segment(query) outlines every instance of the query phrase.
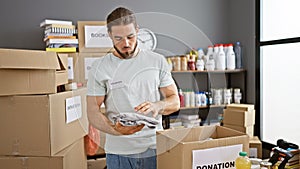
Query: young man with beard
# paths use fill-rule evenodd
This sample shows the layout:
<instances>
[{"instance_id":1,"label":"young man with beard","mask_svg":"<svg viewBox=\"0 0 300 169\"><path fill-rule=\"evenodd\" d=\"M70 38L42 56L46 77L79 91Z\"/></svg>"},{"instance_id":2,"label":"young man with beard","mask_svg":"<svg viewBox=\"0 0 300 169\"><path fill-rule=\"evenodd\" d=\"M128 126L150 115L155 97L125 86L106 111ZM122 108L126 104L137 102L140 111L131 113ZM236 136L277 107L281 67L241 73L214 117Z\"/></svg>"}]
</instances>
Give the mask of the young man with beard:
<instances>
[{"instance_id":1,"label":"young man with beard","mask_svg":"<svg viewBox=\"0 0 300 169\"><path fill-rule=\"evenodd\" d=\"M107 23L108 33L113 43L115 49L113 53L109 53L95 61L90 71L88 82L87 105L89 123L106 134L106 141L105 146L107 169L156 169L156 130L162 130L162 115L168 115L178 110L180 106L176 85L173 80L165 57L152 51L142 50L138 48L137 39L137 34L139 29L133 12L123 7L119 7L112 11L107 18ZM141 118L142 123L137 123L133 120L126 123L118 118L125 115L131 118L137 117ZM159 122L153 127L149 127L148 122L152 120ZM100 106L105 103L106 113L99 112ZM142 120L148 119L147 123Z\"/></svg>"}]
</instances>

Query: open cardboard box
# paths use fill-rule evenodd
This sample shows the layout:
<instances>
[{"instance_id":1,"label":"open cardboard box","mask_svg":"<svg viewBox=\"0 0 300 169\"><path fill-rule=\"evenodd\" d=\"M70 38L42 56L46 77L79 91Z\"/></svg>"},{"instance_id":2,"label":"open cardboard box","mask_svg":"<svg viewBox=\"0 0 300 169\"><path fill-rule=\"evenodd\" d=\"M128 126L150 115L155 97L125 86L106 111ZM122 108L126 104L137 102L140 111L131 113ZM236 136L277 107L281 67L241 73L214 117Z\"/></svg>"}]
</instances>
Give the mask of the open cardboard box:
<instances>
[{"instance_id":1,"label":"open cardboard box","mask_svg":"<svg viewBox=\"0 0 300 169\"><path fill-rule=\"evenodd\" d=\"M49 52L37 50L6 49L0 49L0 75L1 79L0 96L7 95L35 94L48 94L57 92L57 86L69 83L68 82L68 74L67 69L68 65L67 54L58 54L55 52Z\"/></svg>"},{"instance_id":2,"label":"open cardboard box","mask_svg":"<svg viewBox=\"0 0 300 169\"><path fill-rule=\"evenodd\" d=\"M225 127L219 126L199 126L201 127L187 128L182 128L160 131L157 132L157 163L158 169L164 169L168 168L177 169L192 169L192 151L195 150L204 149L241 144L242 144L243 150L249 153L249 136L241 132L230 129Z\"/></svg>"},{"instance_id":3,"label":"open cardboard box","mask_svg":"<svg viewBox=\"0 0 300 169\"><path fill-rule=\"evenodd\" d=\"M82 88L76 90L57 93L56 94L42 95L36 95L2 96L0 98L0 144L1 142L0 151L0 155L38 156L49 156L54 155L66 147L72 144L77 140L85 136L88 131L88 123L86 111L86 88ZM67 122L67 118L71 115L65 112L71 107L77 107L76 112L72 113L77 117L73 121ZM74 98L78 98L76 102L67 104L67 101Z\"/></svg>"}]
</instances>

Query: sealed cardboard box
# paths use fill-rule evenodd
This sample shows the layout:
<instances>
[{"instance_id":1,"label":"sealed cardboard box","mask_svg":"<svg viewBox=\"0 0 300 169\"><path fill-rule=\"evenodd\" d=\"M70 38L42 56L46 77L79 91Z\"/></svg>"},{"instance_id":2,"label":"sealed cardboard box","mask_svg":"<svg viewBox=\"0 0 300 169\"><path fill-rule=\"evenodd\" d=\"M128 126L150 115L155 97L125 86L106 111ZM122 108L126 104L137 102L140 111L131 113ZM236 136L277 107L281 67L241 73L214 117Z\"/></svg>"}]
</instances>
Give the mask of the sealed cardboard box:
<instances>
[{"instance_id":1,"label":"sealed cardboard box","mask_svg":"<svg viewBox=\"0 0 300 169\"><path fill-rule=\"evenodd\" d=\"M73 82L82 83L84 87L85 86L86 86L88 78L89 71L94 61L102 57L108 53L73 53L75 54L70 54L68 60L69 58L69 81Z\"/></svg>"},{"instance_id":2,"label":"sealed cardboard box","mask_svg":"<svg viewBox=\"0 0 300 169\"><path fill-rule=\"evenodd\" d=\"M5 49L0 49L0 75L1 79L0 96L7 95L34 94L48 94L57 92L57 86L68 83L67 62L67 54L61 54L57 55L55 52L50 52L34 50Z\"/></svg>"},{"instance_id":3,"label":"sealed cardboard box","mask_svg":"<svg viewBox=\"0 0 300 169\"><path fill-rule=\"evenodd\" d=\"M255 110L246 111L240 110L224 109L223 119L223 123L226 124L234 125L239 126L251 126L255 124Z\"/></svg>"},{"instance_id":4,"label":"sealed cardboard box","mask_svg":"<svg viewBox=\"0 0 300 169\"><path fill-rule=\"evenodd\" d=\"M105 169L106 167L106 158L98 158L96 159L89 159L87 162L88 169Z\"/></svg>"},{"instance_id":5,"label":"sealed cardboard box","mask_svg":"<svg viewBox=\"0 0 300 169\"><path fill-rule=\"evenodd\" d=\"M109 37L105 21L78 21L77 23L78 31L79 51L81 53L88 53L86 52L95 53L99 52L102 53L113 52L114 50L113 45L110 38Z\"/></svg>"},{"instance_id":6,"label":"sealed cardboard box","mask_svg":"<svg viewBox=\"0 0 300 169\"><path fill-rule=\"evenodd\" d=\"M224 123L223 126L229 128L242 132L250 136L251 137L255 136L254 135L254 125L248 126L242 126L232 125Z\"/></svg>"},{"instance_id":7,"label":"sealed cardboard box","mask_svg":"<svg viewBox=\"0 0 300 169\"><path fill-rule=\"evenodd\" d=\"M225 107L228 109L232 109L244 111L249 111L254 110L254 105L252 104L240 104L232 103L234 104L229 104Z\"/></svg>"},{"instance_id":8,"label":"sealed cardboard box","mask_svg":"<svg viewBox=\"0 0 300 169\"><path fill-rule=\"evenodd\" d=\"M241 145L241 149L244 151L249 152L249 136L243 133L221 126L199 126L201 127L189 128L181 128L161 131L157 132L157 163L158 169L172 168L173 169L181 169L192 168L193 164L193 151L198 150L204 150L214 148L219 148L228 146ZM238 157L238 152L236 152L235 156ZM216 157L221 154L219 153L214 156ZM227 155L225 152L223 155ZM230 153L230 151L227 152Z\"/></svg>"},{"instance_id":9,"label":"sealed cardboard box","mask_svg":"<svg viewBox=\"0 0 300 169\"><path fill-rule=\"evenodd\" d=\"M256 158L260 158L261 160L262 156L262 143L258 137L256 136L252 137L250 137L249 142L249 150L250 152L249 157Z\"/></svg>"},{"instance_id":10,"label":"sealed cardboard box","mask_svg":"<svg viewBox=\"0 0 300 169\"><path fill-rule=\"evenodd\" d=\"M4 96L0 97L0 144L1 142L0 151L0 155L40 156L50 156L55 154L66 147L70 145L80 138L86 135L88 123L86 111L86 88L82 88L77 90L58 93L54 94L44 95Z\"/></svg>"},{"instance_id":11,"label":"sealed cardboard box","mask_svg":"<svg viewBox=\"0 0 300 169\"><path fill-rule=\"evenodd\" d=\"M0 156L0 164L1 168L10 169L87 169L87 162L84 150L83 139L80 139L73 144L69 146L54 156L45 157L35 156L28 156L24 157L20 156Z\"/></svg>"}]
</instances>

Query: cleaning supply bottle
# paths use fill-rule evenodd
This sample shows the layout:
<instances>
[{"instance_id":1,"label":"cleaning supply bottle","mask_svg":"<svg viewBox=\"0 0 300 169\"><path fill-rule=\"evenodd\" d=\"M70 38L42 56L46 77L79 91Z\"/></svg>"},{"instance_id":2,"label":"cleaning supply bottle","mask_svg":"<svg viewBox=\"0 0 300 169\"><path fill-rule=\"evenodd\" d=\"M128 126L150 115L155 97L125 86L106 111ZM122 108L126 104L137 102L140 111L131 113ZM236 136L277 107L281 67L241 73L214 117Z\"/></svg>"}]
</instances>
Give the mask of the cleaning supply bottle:
<instances>
[{"instance_id":1,"label":"cleaning supply bottle","mask_svg":"<svg viewBox=\"0 0 300 169\"><path fill-rule=\"evenodd\" d=\"M243 151L239 153L239 157L236 158L235 163L236 169L251 169L251 162L247 155L247 152L243 152Z\"/></svg>"},{"instance_id":2,"label":"cleaning supply bottle","mask_svg":"<svg viewBox=\"0 0 300 169\"><path fill-rule=\"evenodd\" d=\"M213 46L208 46L207 54L206 55L208 58L207 62L205 64L205 69L209 71L213 71L215 68L215 62L214 57Z\"/></svg>"},{"instance_id":3,"label":"cleaning supply bottle","mask_svg":"<svg viewBox=\"0 0 300 169\"><path fill-rule=\"evenodd\" d=\"M227 49L226 58L226 62L227 60L226 64L226 68L229 70L234 70L236 67L236 59L235 54L233 50L233 44L229 44Z\"/></svg>"},{"instance_id":4,"label":"cleaning supply bottle","mask_svg":"<svg viewBox=\"0 0 300 169\"><path fill-rule=\"evenodd\" d=\"M225 70L226 68L226 59L225 54L223 49L223 45L221 43L219 46L219 50L217 55L216 58L216 69L219 70Z\"/></svg>"}]
</instances>

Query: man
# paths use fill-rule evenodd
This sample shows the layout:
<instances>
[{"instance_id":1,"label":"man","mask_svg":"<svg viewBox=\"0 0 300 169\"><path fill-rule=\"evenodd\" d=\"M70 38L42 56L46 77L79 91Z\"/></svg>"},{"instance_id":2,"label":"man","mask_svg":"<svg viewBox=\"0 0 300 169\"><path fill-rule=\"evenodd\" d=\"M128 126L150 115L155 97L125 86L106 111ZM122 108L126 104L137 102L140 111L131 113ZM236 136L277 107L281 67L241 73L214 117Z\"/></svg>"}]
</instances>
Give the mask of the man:
<instances>
[{"instance_id":1,"label":"man","mask_svg":"<svg viewBox=\"0 0 300 169\"><path fill-rule=\"evenodd\" d=\"M165 58L161 55L153 52L139 49L137 43L138 26L133 12L123 7L119 7L110 13L107 18L107 23L108 33L114 45L114 52L110 53L94 62L89 74L87 104L88 110L88 117L90 124L101 131L106 133L106 141L105 146L107 169L156 169L156 130L162 130L162 115L168 115L178 110L180 106L176 85L173 80ZM147 126L147 123L141 123L134 125L125 125L117 117L125 113L149 118L160 122L154 128ZM107 110L105 114L98 110L103 102Z\"/></svg>"}]
</instances>

